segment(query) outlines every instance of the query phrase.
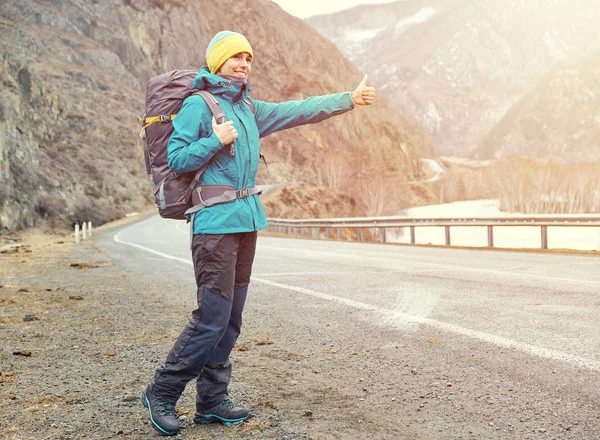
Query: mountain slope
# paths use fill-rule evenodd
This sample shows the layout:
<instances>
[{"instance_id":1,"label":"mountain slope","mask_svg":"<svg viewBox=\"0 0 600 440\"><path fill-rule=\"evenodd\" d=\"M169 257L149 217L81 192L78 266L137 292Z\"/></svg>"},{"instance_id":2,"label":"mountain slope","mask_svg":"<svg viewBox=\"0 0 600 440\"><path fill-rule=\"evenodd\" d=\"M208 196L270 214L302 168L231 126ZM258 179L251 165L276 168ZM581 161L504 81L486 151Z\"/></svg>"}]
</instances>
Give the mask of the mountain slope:
<instances>
[{"instance_id":1,"label":"mountain slope","mask_svg":"<svg viewBox=\"0 0 600 440\"><path fill-rule=\"evenodd\" d=\"M363 75L328 41L302 21L290 16L270 1L221 0L217 9L211 1L173 0L5 0L0 7L1 78L4 90L0 105L0 229L11 229L32 225L40 216L58 221L91 220L98 224L149 204L151 187L145 174L136 118L143 112L145 84L152 75L176 68L200 67L204 62L204 50L210 39L218 30L229 29L244 33L253 44L256 60L250 82L253 88L252 96L258 99L279 101L354 89ZM420 177L419 157L434 155L430 139L417 124L394 109L384 98L371 108L360 109L321 124L280 133L263 140L263 147L278 180L310 181L314 183L349 188L353 182L382 174L396 180L412 179ZM332 174L346 176L344 182L333 179Z\"/></svg>"},{"instance_id":2,"label":"mountain slope","mask_svg":"<svg viewBox=\"0 0 600 440\"><path fill-rule=\"evenodd\" d=\"M384 94L400 109L420 122L433 135L436 146L445 154L470 155L509 108L534 85L539 78L559 63L576 61L600 49L597 24L600 20L600 9L595 0L552 0L413 0L405 0L382 5L358 7L330 15L313 17L307 21L335 43L356 64L368 73Z\"/></svg>"},{"instance_id":3,"label":"mountain slope","mask_svg":"<svg viewBox=\"0 0 600 440\"><path fill-rule=\"evenodd\" d=\"M544 76L535 87L531 90L512 107L484 141L477 155L482 158L495 158L518 154L526 154L540 157L555 155L570 161L600 160L600 51L594 55L576 64L559 68Z\"/></svg>"}]
</instances>

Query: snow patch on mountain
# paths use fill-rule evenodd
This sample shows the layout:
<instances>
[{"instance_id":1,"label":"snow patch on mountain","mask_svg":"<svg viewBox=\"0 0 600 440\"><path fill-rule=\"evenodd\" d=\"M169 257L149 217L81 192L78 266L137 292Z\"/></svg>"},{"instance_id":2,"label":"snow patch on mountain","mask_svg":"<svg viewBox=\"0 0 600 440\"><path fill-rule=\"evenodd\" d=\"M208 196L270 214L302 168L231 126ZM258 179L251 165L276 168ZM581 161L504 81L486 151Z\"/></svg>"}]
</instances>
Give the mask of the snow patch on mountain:
<instances>
[{"instance_id":1,"label":"snow patch on mountain","mask_svg":"<svg viewBox=\"0 0 600 440\"><path fill-rule=\"evenodd\" d=\"M395 29L398 31L403 32L409 29L413 25L422 23L427 21L436 15L439 11L434 8L428 7L422 9L417 13L402 20L395 24Z\"/></svg>"},{"instance_id":2,"label":"snow patch on mountain","mask_svg":"<svg viewBox=\"0 0 600 440\"><path fill-rule=\"evenodd\" d=\"M343 40L349 43L354 43L361 42L375 38L377 34L386 27L380 27L380 28L360 30L350 30L344 33Z\"/></svg>"},{"instance_id":3,"label":"snow patch on mountain","mask_svg":"<svg viewBox=\"0 0 600 440\"><path fill-rule=\"evenodd\" d=\"M398 68L396 64L383 64L375 70L375 75L384 74L388 76L390 76L398 72Z\"/></svg>"},{"instance_id":4,"label":"snow patch on mountain","mask_svg":"<svg viewBox=\"0 0 600 440\"><path fill-rule=\"evenodd\" d=\"M424 121L427 128L432 132L437 132L439 129L441 124L442 118L436 106L432 101L428 103L427 111L424 116Z\"/></svg>"}]
</instances>

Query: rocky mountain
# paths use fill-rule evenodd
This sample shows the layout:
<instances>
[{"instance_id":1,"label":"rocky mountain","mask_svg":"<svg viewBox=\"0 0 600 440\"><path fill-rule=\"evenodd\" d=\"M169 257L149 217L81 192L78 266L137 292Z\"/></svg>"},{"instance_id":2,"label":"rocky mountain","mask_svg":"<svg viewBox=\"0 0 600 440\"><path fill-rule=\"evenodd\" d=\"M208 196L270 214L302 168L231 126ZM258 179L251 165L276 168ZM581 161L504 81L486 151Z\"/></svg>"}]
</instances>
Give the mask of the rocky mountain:
<instances>
[{"instance_id":1,"label":"rocky mountain","mask_svg":"<svg viewBox=\"0 0 600 440\"><path fill-rule=\"evenodd\" d=\"M494 128L486 138L477 154L481 158L495 158L518 154L524 154L541 157L554 155L572 162L591 160L600 160L600 51L576 64L558 68L547 74L507 112L503 119Z\"/></svg>"},{"instance_id":2,"label":"rocky mountain","mask_svg":"<svg viewBox=\"0 0 600 440\"><path fill-rule=\"evenodd\" d=\"M560 64L576 62L600 49L600 8L596 0L404 0L372 6L361 6L337 13L310 18L308 22L335 43L346 56L367 73L394 105L420 122L433 135L435 143L442 153L466 156L472 154L509 109L535 85L539 78Z\"/></svg>"},{"instance_id":3,"label":"rocky mountain","mask_svg":"<svg viewBox=\"0 0 600 440\"><path fill-rule=\"evenodd\" d=\"M145 173L136 117L143 113L145 86L151 76L177 68L197 68L204 64L204 49L214 34L223 28L242 32L253 43L255 63L250 81L256 99L279 101L354 89L363 74L328 41L303 21L290 16L268 0L221 0L219 4L206 0L3 0L0 9L0 77L3 91L0 100L0 230L31 226L41 217L61 225L75 220L92 220L96 225L150 204L151 183ZM434 155L431 141L419 125L393 108L384 98L372 107L358 110L324 123L280 133L263 140L263 150L278 181L304 181L341 189L359 198L359 182L368 182L371 175L386 176L396 182L421 176L419 157Z\"/></svg>"}]
</instances>

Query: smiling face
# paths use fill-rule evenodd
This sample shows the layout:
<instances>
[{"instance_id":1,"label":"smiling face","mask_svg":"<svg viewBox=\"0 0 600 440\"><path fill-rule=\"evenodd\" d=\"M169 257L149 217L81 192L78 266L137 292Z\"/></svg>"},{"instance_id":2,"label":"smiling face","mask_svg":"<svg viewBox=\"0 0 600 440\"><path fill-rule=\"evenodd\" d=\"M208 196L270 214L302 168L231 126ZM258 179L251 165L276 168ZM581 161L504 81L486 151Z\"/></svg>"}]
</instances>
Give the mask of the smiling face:
<instances>
[{"instance_id":1,"label":"smiling face","mask_svg":"<svg viewBox=\"0 0 600 440\"><path fill-rule=\"evenodd\" d=\"M241 52L230 57L219 69L216 73L220 75L228 75L237 76L243 78L247 78L251 71L251 67L252 57L249 53L245 52Z\"/></svg>"}]
</instances>

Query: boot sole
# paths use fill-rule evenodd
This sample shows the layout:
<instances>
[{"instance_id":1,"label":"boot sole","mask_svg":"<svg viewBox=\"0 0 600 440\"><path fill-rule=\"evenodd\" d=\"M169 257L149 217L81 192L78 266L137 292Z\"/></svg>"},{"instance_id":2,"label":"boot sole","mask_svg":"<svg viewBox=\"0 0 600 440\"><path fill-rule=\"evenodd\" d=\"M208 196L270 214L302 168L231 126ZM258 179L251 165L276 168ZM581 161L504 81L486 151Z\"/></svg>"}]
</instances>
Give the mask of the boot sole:
<instances>
[{"instance_id":1,"label":"boot sole","mask_svg":"<svg viewBox=\"0 0 600 440\"><path fill-rule=\"evenodd\" d=\"M235 419L226 419L221 417L214 414L209 414L201 416L196 416L194 419L194 423L203 425L207 424L216 423L220 423L227 427L235 425L239 425L248 419L249 415L241 418Z\"/></svg>"},{"instance_id":2,"label":"boot sole","mask_svg":"<svg viewBox=\"0 0 600 440\"><path fill-rule=\"evenodd\" d=\"M165 430L159 426L154 422L150 408L150 406L145 391L140 392L140 398L143 405L148 409L151 423L152 427L162 435L167 436L171 436L176 435L179 431L179 430L171 432Z\"/></svg>"}]
</instances>

